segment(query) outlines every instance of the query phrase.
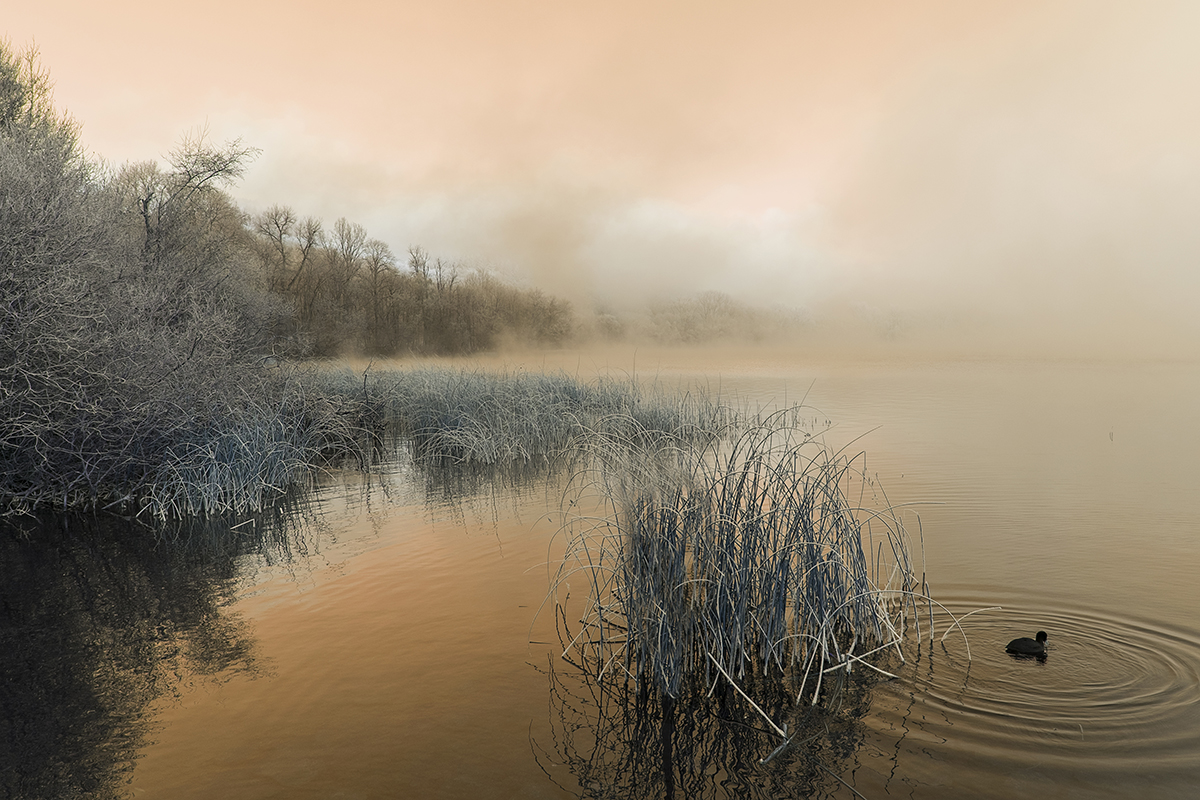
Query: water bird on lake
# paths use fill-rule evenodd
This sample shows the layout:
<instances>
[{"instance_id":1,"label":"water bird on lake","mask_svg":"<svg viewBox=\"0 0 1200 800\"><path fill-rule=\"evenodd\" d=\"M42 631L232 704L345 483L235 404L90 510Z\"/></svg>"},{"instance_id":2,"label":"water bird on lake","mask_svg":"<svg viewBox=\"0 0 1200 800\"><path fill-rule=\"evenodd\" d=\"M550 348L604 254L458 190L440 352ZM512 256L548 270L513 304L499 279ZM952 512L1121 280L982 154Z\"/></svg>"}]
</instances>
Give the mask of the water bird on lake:
<instances>
[{"instance_id":1,"label":"water bird on lake","mask_svg":"<svg viewBox=\"0 0 1200 800\"><path fill-rule=\"evenodd\" d=\"M1024 655L1034 655L1043 656L1047 653L1045 643L1048 637L1046 631L1038 631L1035 639L1023 637L1012 640L1006 647L1006 652L1013 654Z\"/></svg>"}]
</instances>

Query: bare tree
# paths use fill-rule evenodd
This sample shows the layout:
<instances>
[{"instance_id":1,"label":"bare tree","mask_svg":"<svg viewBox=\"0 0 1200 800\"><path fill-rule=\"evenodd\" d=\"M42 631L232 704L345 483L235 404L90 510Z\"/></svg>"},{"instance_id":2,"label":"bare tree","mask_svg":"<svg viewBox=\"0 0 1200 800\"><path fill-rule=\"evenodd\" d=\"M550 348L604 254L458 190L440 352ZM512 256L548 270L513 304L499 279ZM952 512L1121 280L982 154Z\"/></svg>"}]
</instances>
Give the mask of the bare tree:
<instances>
[{"instance_id":1,"label":"bare tree","mask_svg":"<svg viewBox=\"0 0 1200 800\"><path fill-rule=\"evenodd\" d=\"M253 223L255 232L266 241L268 245L266 265L269 272L271 287L277 291L282 290L284 278L288 278L288 255L295 237L296 215L290 207L276 204L254 217Z\"/></svg>"},{"instance_id":2,"label":"bare tree","mask_svg":"<svg viewBox=\"0 0 1200 800\"><path fill-rule=\"evenodd\" d=\"M0 128L9 129L16 125L29 129L48 126L77 136L78 125L66 115L59 115L52 105L52 84L48 70L40 65L37 48L31 46L20 52L15 52L5 40L0 39Z\"/></svg>"},{"instance_id":3,"label":"bare tree","mask_svg":"<svg viewBox=\"0 0 1200 800\"><path fill-rule=\"evenodd\" d=\"M413 246L409 248L408 268L418 277L428 281L429 275L429 257L426 251L422 248L418 246Z\"/></svg>"},{"instance_id":4,"label":"bare tree","mask_svg":"<svg viewBox=\"0 0 1200 800\"><path fill-rule=\"evenodd\" d=\"M206 131L202 129L186 135L167 160L172 170L164 170L152 161L133 165L128 171L127 186L132 195L131 200L142 220L144 229L143 250L148 264L158 263L173 252L187 237L180 229L186 222L190 212L195 210L199 202L221 187L230 185L242 176L247 166L260 153L258 149L244 145L240 139L232 140L220 148L211 147L206 140Z\"/></svg>"},{"instance_id":5,"label":"bare tree","mask_svg":"<svg viewBox=\"0 0 1200 800\"><path fill-rule=\"evenodd\" d=\"M344 303L350 285L359 272L366 247L367 234L365 229L361 224L348 222L344 217L338 219L334 225L331 244L333 262L334 284L334 299L339 303Z\"/></svg>"},{"instance_id":6,"label":"bare tree","mask_svg":"<svg viewBox=\"0 0 1200 800\"><path fill-rule=\"evenodd\" d=\"M321 222L312 216L304 218L299 224L296 231L297 247L300 259L298 266L287 286L286 290L290 291L311 261L313 257L314 252L324 247L324 234Z\"/></svg>"},{"instance_id":7,"label":"bare tree","mask_svg":"<svg viewBox=\"0 0 1200 800\"><path fill-rule=\"evenodd\" d=\"M387 290L391 285L389 279L395 275L395 257L388 245L379 239L369 239L366 244L366 253L364 261L365 272L368 284L372 319L369 336L372 352L383 354L388 345L390 338L384 329L386 315L384 311L388 299Z\"/></svg>"},{"instance_id":8,"label":"bare tree","mask_svg":"<svg viewBox=\"0 0 1200 800\"><path fill-rule=\"evenodd\" d=\"M415 340L413 344L414 349L420 352L424 351L426 344L425 338L429 315L429 287L431 282L429 276L429 258L427 252L419 246L410 246L409 251L408 267L415 278L416 288L415 294L417 323Z\"/></svg>"}]
</instances>

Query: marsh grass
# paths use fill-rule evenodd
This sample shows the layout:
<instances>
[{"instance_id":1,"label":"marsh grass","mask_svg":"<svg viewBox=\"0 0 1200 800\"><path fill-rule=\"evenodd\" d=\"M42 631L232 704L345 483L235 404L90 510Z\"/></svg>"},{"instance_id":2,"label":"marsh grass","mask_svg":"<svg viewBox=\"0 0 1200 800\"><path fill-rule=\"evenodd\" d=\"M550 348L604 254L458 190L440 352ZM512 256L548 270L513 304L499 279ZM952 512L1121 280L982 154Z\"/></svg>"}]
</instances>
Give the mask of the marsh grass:
<instances>
[{"instance_id":1,"label":"marsh grass","mask_svg":"<svg viewBox=\"0 0 1200 800\"><path fill-rule=\"evenodd\" d=\"M111 409L106 415L58 415L54 426L28 434L38 442L37 452L12 450L11 467L0 482L0 511L21 514L39 507L96 508L161 520L257 513L289 493L306 489L321 470L346 466L366 470L395 459L399 447L427 474L468 474L480 480L503 475L514 483L576 464L596 432L635 446L651 446L662 439L695 443L711 440L728 421L730 410L703 392L675 393L644 386L630 378L601 378L587 383L561 373L493 372L445 367L356 372L338 368L282 366L247 374L243 382L225 385L200 402L165 402L149 399L133 407Z\"/></svg>"},{"instance_id":2,"label":"marsh grass","mask_svg":"<svg viewBox=\"0 0 1200 800\"><path fill-rule=\"evenodd\" d=\"M667 696L676 696L685 681L698 674L710 683L722 675L735 684L753 673L790 682L797 699L817 703L829 672L876 669L886 653L900 657L899 643L923 586L901 518L866 472L864 456L828 447L820 433L794 424L806 416L798 409L788 409L743 426L735 425L698 447L684 441L663 442L651 456L599 431L590 438L595 465L577 473L563 504L565 557L554 581L554 602L573 605L560 615L565 652L600 676L612 674L651 684Z\"/></svg>"},{"instance_id":3,"label":"marsh grass","mask_svg":"<svg viewBox=\"0 0 1200 800\"><path fill-rule=\"evenodd\" d=\"M503 372L435 367L387 371L327 370L320 378L323 391L360 410L359 427L374 428L411 450L414 461L428 465L438 464L488 466L569 460L580 453L585 439L597 432L633 443L646 443L666 437L691 441L713 436L728 421L729 409L704 392L673 393L642 385L632 378L602 377L586 383L563 373Z\"/></svg>"},{"instance_id":4,"label":"marsh grass","mask_svg":"<svg viewBox=\"0 0 1200 800\"><path fill-rule=\"evenodd\" d=\"M139 511L160 519L260 512L289 494L310 487L314 471L350 462L361 467L369 463L374 438L356 409L347 410L345 404L314 389L309 378L299 373L282 380L263 396L245 395L235 410L224 416L182 429L164 448L163 457L140 494L134 495Z\"/></svg>"},{"instance_id":5,"label":"marsh grass","mask_svg":"<svg viewBox=\"0 0 1200 800\"><path fill-rule=\"evenodd\" d=\"M10 516L30 514L41 508L105 510L128 516L165 520L257 512L310 483L313 471L349 460L361 465L370 458L371 438L355 413L347 413L338 398L325 396L302 371L271 375L251 374L246 381L223 395L188 404L152 401L99 414L56 414L54 425L28 435L39 443L36 448L4 450L6 471L0 478L0 512ZM26 470L17 468L36 459Z\"/></svg>"}]
</instances>

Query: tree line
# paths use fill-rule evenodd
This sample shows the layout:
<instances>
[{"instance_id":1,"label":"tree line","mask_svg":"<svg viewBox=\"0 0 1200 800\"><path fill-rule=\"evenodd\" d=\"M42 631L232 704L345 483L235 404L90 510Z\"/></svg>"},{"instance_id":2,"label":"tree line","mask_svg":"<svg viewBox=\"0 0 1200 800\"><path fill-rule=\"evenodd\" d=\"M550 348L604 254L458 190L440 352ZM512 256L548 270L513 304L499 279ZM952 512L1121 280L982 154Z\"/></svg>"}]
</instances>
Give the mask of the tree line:
<instances>
[{"instance_id":1,"label":"tree line","mask_svg":"<svg viewBox=\"0 0 1200 800\"><path fill-rule=\"evenodd\" d=\"M0 210L9 312L14 298L57 306L57 322L90 328L106 303L129 308L124 323L140 354L184 343L192 361L210 347L236 346L248 351L327 356L348 353L381 355L470 353L506 342L543 346L560 343L573 330L570 305L536 290L517 288L485 272L466 270L413 248L401 262L386 243L368 236L363 226L341 218L331 226L281 205L251 216L238 207L228 192L259 152L238 140L214 147L202 134L187 136L162 164L148 160L113 168L83 154L77 122L54 111L49 76L31 49L21 53L0 42L0 125L4 210ZM38 286L58 296L34 301Z\"/></svg>"},{"instance_id":2,"label":"tree line","mask_svg":"<svg viewBox=\"0 0 1200 800\"><path fill-rule=\"evenodd\" d=\"M571 305L537 290L516 288L479 269L468 271L430 255L420 247L410 248L402 264L387 244L369 236L363 226L340 218L328 229L315 217L300 218L291 207L275 205L252 217L249 225L257 263L271 292L285 301L293 312L292 331L276 338L279 346L319 355L332 355L348 350L370 355L425 354L444 355L477 352L508 342L531 346L551 346L564 342L574 328Z\"/></svg>"},{"instance_id":3,"label":"tree line","mask_svg":"<svg viewBox=\"0 0 1200 800\"><path fill-rule=\"evenodd\" d=\"M571 331L571 308L561 301L440 261L415 248L402 265L383 242L369 238L361 226L340 219L331 228L278 206L250 216L228 194L259 151L237 140L215 147L199 134L185 137L163 162L143 161L114 167L84 152L78 123L53 107L50 76L31 48L20 52L0 40L0 496L9 510L51 502L65 507L87 501L120 502L110 487L142 485L170 454L207 446L210 434L280 403L284 387L259 365L271 353L295 356L361 353L376 355L467 353L509 340L525 344L555 344Z\"/></svg>"},{"instance_id":4,"label":"tree line","mask_svg":"<svg viewBox=\"0 0 1200 800\"><path fill-rule=\"evenodd\" d=\"M553 346L571 339L648 339L668 344L707 342L719 337L770 338L784 328L719 294L652 307L642 319L597 313L580 320L565 301L444 261L415 246L400 257L360 225L341 218L331 225L278 204L253 215L240 208L229 193L259 152L238 139L216 147L200 133L185 137L162 163L150 160L113 166L84 152L78 123L53 107L50 77L32 49L17 51L0 39L0 513L43 505L121 505L130 502L129 488L163 485L162 472L237 460L218 446L257 452L254 437L289 430L315 448L347 419L338 399L328 397L313 383L261 369L269 357L443 355L465 354L506 345ZM246 426L251 419L261 428L251 437Z\"/></svg>"}]
</instances>

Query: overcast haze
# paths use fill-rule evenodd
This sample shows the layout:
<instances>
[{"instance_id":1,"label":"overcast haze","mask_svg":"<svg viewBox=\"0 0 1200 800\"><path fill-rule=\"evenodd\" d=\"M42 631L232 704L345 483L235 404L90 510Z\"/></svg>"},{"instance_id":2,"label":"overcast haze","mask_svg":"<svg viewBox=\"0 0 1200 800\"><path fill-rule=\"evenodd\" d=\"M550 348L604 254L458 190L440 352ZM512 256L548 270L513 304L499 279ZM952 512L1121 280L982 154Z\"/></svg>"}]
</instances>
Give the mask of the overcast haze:
<instances>
[{"instance_id":1,"label":"overcast haze","mask_svg":"<svg viewBox=\"0 0 1200 800\"><path fill-rule=\"evenodd\" d=\"M114 162L161 157L188 131L205 124L217 143L238 136L264 151L234 195L251 211L280 201L330 222L344 215L402 252L413 244L471 265L503 268L578 303L623 304L715 289L749 302L793 305L821 318L863 319L896 337L973 337L992 344L1052 341L1102 351L1197 352L1200 332L1200 4L1188 2L578 2L205 2L41 2L6 2L0 25L14 47L36 43L56 83L56 102L80 119L88 148Z\"/></svg>"}]
</instances>

